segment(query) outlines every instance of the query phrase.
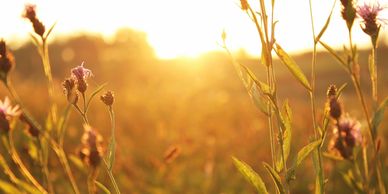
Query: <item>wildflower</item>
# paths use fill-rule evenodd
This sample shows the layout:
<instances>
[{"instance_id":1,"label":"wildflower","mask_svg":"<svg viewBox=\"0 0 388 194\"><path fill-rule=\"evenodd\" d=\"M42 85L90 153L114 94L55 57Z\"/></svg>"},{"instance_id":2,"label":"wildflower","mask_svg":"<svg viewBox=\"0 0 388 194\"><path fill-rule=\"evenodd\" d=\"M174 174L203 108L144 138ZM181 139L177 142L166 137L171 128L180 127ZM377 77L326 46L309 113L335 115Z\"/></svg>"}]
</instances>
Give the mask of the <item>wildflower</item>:
<instances>
[{"instance_id":1,"label":"wildflower","mask_svg":"<svg viewBox=\"0 0 388 194\"><path fill-rule=\"evenodd\" d=\"M22 16L23 17L27 19L32 23L35 33L42 37L45 31L45 27L36 16L36 5L30 4L26 4L25 7L24 12Z\"/></svg>"},{"instance_id":2,"label":"wildflower","mask_svg":"<svg viewBox=\"0 0 388 194\"><path fill-rule=\"evenodd\" d=\"M347 159L351 159L353 155L353 148L358 145L361 145L362 141L361 129L361 125L358 121L348 117L344 117L346 118L341 118L336 124L336 125L333 129L333 133L334 135L332 141L330 142L329 149L338 153L344 158Z\"/></svg>"},{"instance_id":3,"label":"wildflower","mask_svg":"<svg viewBox=\"0 0 388 194\"><path fill-rule=\"evenodd\" d=\"M14 57L13 57L12 53L8 51L6 45L5 41L1 39L0 42L0 79L5 82L8 74L10 71L15 65Z\"/></svg>"},{"instance_id":4,"label":"wildflower","mask_svg":"<svg viewBox=\"0 0 388 194\"><path fill-rule=\"evenodd\" d=\"M247 11L248 9L248 5L249 7L247 0L240 0L241 4L241 8L243 11Z\"/></svg>"},{"instance_id":5,"label":"wildflower","mask_svg":"<svg viewBox=\"0 0 388 194\"><path fill-rule=\"evenodd\" d=\"M64 92L67 97L68 102L72 104L76 104L78 100L78 94L75 89L75 80L72 78L67 78L62 84Z\"/></svg>"},{"instance_id":6,"label":"wildflower","mask_svg":"<svg viewBox=\"0 0 388 194\"><path fill-rule=\"evenodd\" d=\"M84 68L84 63L80 64L82 65L76 67L71 70L71 74L72 76L76 81L78 92L79 90L82 94L83 93L87 90L88 85L87 82L87 78L91 77L93 75L91 71L91 70Z\"/></svg>"},{"instance_id":7,"label":"wildflower","mask_svg":"<svg viewBox=\"0 0 388 194\"><path fill-rule=\"evenodd\" d=\"M100 97L101 101L106 105L108 106L112 106L114 102L114 93L111 91L107 91L105 94Z\"/></svg>"},{"instance_id":8,"label":"wildflower","mask_svg":"<svg viewBox=\"0 0 388 194\"><path fill-rule=\"evenodd\" d=\"M382 18L378 17L380 12L384 10L384 6L383 8L378 2L374 4L368 4L364 3L364 5L360 6L358 6L357 10L357 14L361 17L363 21L362 20L363 25L361 25L362 30L371 37L374 45L375 46L381 25L387 23L387 20L386 20Z\"/></svg>"},{"instance_id":9,"label":"wildflower","mask_svg":"<svg viewBox=\"0 0 388 194\"><path fill-rule=\"evenodd\" d=\"M11 119L16 117L20 115L21 113L20 109L19 111L19 106L17 105L13 107L12 106L8 97L5 97L4 101L1 101L0 99L0 130L3 131L8 132L10 129L10 123Z\"/></svg>"},{"instance_id":10,"label":"wildflower","mask_svg":"<svg viewBox=\"0 0 388 194\"><path fill-rule=\"evenodd\" d=\"M84 133L81 141L83 146L80 152L80 157L84 162L84 163L93 168L95 168L100 164L103 154L102 140L103 140L101 135L99 135L97 131L90 126L88 125L84 125Z\"/></svg>"},{"instance_id":11,"label":"wildflower","mask_svg":"<svg viewBox=\"0 0 388 194\"><path fill-rule=\"evenodd\" d=\"M342 7L341 14L344 20L346 21L348 29L352 29L351 28L354 22L354 20L356 16L356 10L353 3L353 0L340 0L341 2Z\"/></svg>"}]
</instances>

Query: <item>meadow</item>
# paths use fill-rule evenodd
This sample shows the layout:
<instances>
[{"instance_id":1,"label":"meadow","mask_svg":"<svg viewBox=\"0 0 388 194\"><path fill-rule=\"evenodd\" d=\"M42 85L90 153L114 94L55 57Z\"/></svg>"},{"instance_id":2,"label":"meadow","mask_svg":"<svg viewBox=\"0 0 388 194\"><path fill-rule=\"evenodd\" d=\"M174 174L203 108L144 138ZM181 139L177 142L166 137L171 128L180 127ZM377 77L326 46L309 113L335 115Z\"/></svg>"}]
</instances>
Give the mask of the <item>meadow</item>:
<instances>
[{"instance_id":1,"label":"meadow","mask_svg":"<svg viewBox=\"0 0 388 194\"><path fill-rule=\"evenodd\" d=\"M233 54L233 58L226 52L212 52L196 57L183 57L172 59L158 59L145 33L131 29L119 29L111 41L106 41L101 35L89 34L63 36L50 41L48 45L52 75L53 95L49 93L41 58L34 44L30 42L17 47L10 42L7 48L13 53L16 64L9 76L23 104L39 123L47 123L52 99L56 102L59 114L69 105L61 83L71 74L73 68L82 64L94 74L88 80L89 93L105 83L104 88L91 102L87 122L97 129L103 138L104 157L110 151L111 123L109 111L99 97L107 90L114 91L115 138L116 146L114 165L112 171L121 193L157 194L161 193L191 194L206 193L210 194L257 193L257 187L251 185L238 170L232 156L252 167L263 180L269 193L280 192L279 187L263 166L263 162L270 164L272 160L270 152L271 139L268 128L268 117L256 108L235 68L235 62L242 64L253 72L258 80L265 80L267 75L262 59L250 56L243 50ZM273 57L273 66L276 70L277 98L283 100L287 99L292 110L292 137L289 158L296 157L300 149L311 142L315 135L312 126L310 95L278 57ZM327 89L332 83L338 87L347 84L341 92L340 101L348 114L360 121L362 128L366 128L367 124L351 79L330 52L319 51L314 54L317 60L315 67L316 76L315 99L317 124L324 121L328 104ZM91 164L83 164L78 156L82 146L85 120L74 109L70 109L68 119L64 123L65 131L63 148L81 193L91 193L88 175ZM372 177L368 186L353 185L346 175L355 165L345 158L335 158L324 154L322 158L325 177L325 193L384 193L378 187L378 181ZM38 143L20 122L13 130L16 148L23 162L39 182L46 182L40 167ZM289 181L280 173L289 193L313 193L316 188L316 178L312 155L308 155L294 173L296 180ZM47 165L54 193L72 193L74 189L61 168L62 160L49 148ZM377 50L378 90L382 101L387 94L388 70L388 47L382 39ZM387 113L383 113L376 140L379 144L379 159L382 165L383 184L388 185L388 147L386 142L388 135ZM368 68L370 49L358 49L361 89L365 95L368 108L374 106ZM0 191L8 193L14 189L21 193L27 193L31 191L9 179L9 173L0 173ZM313 51L291 56L307 76L312 70ZM115 193L115 189L103 164L99 164L101 168L96 178L103 186L98 186L98 193L108 192L103 187ZM18 173L18 165L13 163L6 146L0 146L1 154L17 177L23 178L23 173ZM330 122L326 139L322 144L322 153L329 153L330 138L334 136ZM5 84L0 84L0 100L11 95ZM338 50L339 56L346 56L343 51Z\"/></svg>"}]
</instances>

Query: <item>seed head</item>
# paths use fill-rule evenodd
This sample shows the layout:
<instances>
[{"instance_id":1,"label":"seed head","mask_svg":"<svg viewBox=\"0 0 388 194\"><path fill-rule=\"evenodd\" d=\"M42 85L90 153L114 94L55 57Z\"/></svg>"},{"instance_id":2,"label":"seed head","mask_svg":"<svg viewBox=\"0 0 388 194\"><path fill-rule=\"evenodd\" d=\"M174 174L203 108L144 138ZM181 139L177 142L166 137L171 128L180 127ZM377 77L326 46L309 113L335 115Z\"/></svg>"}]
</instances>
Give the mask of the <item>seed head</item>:
<instances>
[{"instance_id":1,"label":"seed head","mask_svg":"<svg viewBox=\"0 0 388 194\"><path fill-rule=\"evenodd\" d=\"M82 142L82 148L80 152L80 158L89 166L93 168L97 168L100 163L103 155L103 151L102 142L103 140L101 135L94 129L88 125L84 125L84 133L82 137L81 144Z\"/></svg>"},{"instance_id":2,"label":"seed head","mask_svg":"<svg viewBox=\"0 0 388 194\"><path fill-rule=\"evenodd\" d=\"M114 102L114 93L112 91L108 91L100 97L101 101L106 105L108 106L112 106Z\"/></svg>"}]
</instances>

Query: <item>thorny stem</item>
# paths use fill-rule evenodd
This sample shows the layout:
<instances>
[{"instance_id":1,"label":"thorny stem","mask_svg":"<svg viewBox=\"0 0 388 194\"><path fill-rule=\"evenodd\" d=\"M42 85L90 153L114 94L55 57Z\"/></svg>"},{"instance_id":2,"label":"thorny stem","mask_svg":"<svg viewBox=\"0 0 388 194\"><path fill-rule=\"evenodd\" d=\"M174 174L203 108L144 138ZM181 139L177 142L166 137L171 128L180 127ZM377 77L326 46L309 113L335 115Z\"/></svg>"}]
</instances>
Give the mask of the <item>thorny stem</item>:
<instances>
[{"instance_id":1,"label":"thorny stem","mask_svg":"<svg viewBox=\"0 0 388 194\"><path fill-rule=\"evenodd\" d=\"M27 180L28 180L41 192L45 194L49 193L43 188L43 187L33 176L26 167L20 158L15 147L14 148L13 135L12 129L8 134L8 140L9 148L10 148L9 152L13 161L17 164L19 168Z\"/></svg>"},{"instance_id":2,"label":"thorny stem","mask_svg":"<svg viewBox=\"0 0 388 194\"><path fill-rule=\"evenodd\" d=\"M312 33L314 45L313 46L312 60L311 67L311 88L310 95L311 107L312 121L315 139L319 139L317 131L316 112L315 92L316 78L316 63L317 45L313 15L312 2L313 1L309 0L310 15L311 21ZM316 152L317 150L318 156L318 168L316 174L318 178L320 185L319 183L320 188L319 189L320 193L324 193L324 177L323 164L322 157L321 146L318 146ZM323 133L321 137L324 137ZM324 142L322 141L321 145Z\"/></svg>"}]
</instances>

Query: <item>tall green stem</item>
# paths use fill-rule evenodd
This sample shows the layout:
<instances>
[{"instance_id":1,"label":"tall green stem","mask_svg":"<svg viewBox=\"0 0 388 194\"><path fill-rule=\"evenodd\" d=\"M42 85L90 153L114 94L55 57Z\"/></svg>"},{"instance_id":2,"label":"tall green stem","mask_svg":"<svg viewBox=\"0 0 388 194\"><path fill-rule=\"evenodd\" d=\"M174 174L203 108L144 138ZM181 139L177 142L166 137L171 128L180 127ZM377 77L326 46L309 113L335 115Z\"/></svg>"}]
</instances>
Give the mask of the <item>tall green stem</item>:
<instances>
[{"instance_id":1,"label":"tall green stem","mask_svg":"<svg viewBox=\"0 0 388 194\"><path fill-rule=\"evenodd\" d=\"M315 96L316 76L316 62L317 44L315 30L313 12L312 6L312 2L313 1L309 0L310 16L311 20L311 24L313 41L313 51L312 55L311 72L311 88L310 95L311 107L312 121L315 138L315 139L319 139L316 119L316 104L315 100L316 100ZM316 153L317 151L318 161L318 168L316 174L317 177L319 182L319 191L320 193L324 193L324 175L322 157L321 146L317 146ZM322 133L322 138L324 137Z\"/></svg>"}]
</instances>

